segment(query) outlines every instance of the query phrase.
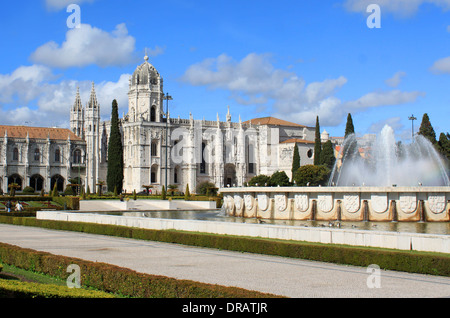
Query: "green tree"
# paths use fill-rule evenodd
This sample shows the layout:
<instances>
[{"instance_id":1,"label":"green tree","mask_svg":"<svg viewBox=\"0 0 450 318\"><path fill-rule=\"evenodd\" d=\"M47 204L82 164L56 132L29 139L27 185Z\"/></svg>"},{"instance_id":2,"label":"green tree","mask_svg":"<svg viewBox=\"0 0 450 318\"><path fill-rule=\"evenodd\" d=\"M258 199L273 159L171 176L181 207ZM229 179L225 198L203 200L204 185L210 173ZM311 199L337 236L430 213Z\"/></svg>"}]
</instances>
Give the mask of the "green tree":
<instances>
[{"instance_id":1,"label":"green tree","mask_svg":"<svg viewBox=\"0 0 450 318\"><path fill-rule=\"evenodd\" d=\"M116 188L118 193L122 193L123 189L123 165L124 167L123 158L123 148L121 135L119 126L118 105L116 100L113 100L112 104L111 123L110 135L108 145L108 155L107 178L107 183L108 191L112 192Z\"/></svg>"},{"instance_id":2,"label":"green tree","mask_svg":"<svg viewBox=\"0 0 450 318\"><path fill-rule=\"evenodd\" d=\"M292 170L292 182L294 181L293 178L294 174L298 169L300 166L300 157L298 147L296 142L294 145L293 159L292 166L291 172Z\"/></svg>"},{"instance_id":3,"label":"green tree","mask_svg":"<svg viewBox=\"0 0 450 318\"><path fill-rule=\"evenodd\" d=\"M286 171L277 171L272 175L267 183L269 187L270 185L271 187L275 186L291 186L291 184L289 178L285 172Z\"/></svg>"},{"instance_id":4,"label":"green tree","mask_svg":"<svg viewBox=\"0 0 450 318\"><path fill-rule=\"evenodd\" d=\"M429 140L432 144L436 144L437 142L436 138L436 134L431 124L429 117L427 113L426 112L423 116L420 128L418 134L423 136Z\"/></svg>"},{"instance_id":5,"label":"green tree","mask_svg":"<svg viewBox=\"0 0 450 318\"><path fill-rule=\"evenodd\" d=\"M314 165L320 165L322 147L320 131L319 117L317 115L316 119L315 136L314 156Z\"/></svg>"},{"instance_id":6,"label":"green tree","mask_svg":"<svg viewBox=\"0 0 450 318\"><path fill-rule=\"evenodd\" d=\"M333 169L336 159L334 153L334 148L332 143L329 139L328 141L324 143L321 154L321 163L329 169Z\"/></svg>"},{"instance_id":7,"label":"green tree","mask_svg":"<svg viewBox=\"0 0 450 318\"><path fill-rule=\"evenodd\" d=\"M162 189L161 198L162 200L166 200L166 192L165 187L163 184Z\"/></svg>"},{"instance_id":8,"label":"green tree","mask_svg":"<svg viewBox=\"0 0 450 318\"><path fill-rule=\"evenodd\" d=\"M349 113L347 117L347 119L345 131L344 143L342 147L342 152L344 156L342 159L342 161L352 158L356 155L357 155L358 147L356 139L354 136L355 133L354 126L351 114Z\"/></svg>"},{"instance_id":9,"label":"green tree","mask_svg":"<svg viewBox=\"0 0 450 318\"><path fill-rule=\"evenodd\" d=\"M248 186L253 187L255 186L262 187L266 186L270 178L269 176L263 175L262 174L251 178L248 182Z\"/></svg>"},{"instance_id":10,"label":"green tree","mask_svg":"<svg viewBox=\"0 0 450 318\"><path fill-rule=\"evenodd\" d=\"M185 192L184 197L184 198L187 202L190 198L190 195L189 184L188 185L187 183Z\"/></svg>"},{"instance_id":11,"label":"green tree","mask_svg":"<svg viewBox=\"0 0 450 318\"><path fill-rule=\"evenodd\" d=\"M330 169L323 165L318 166L314 165L306 165L299 168L296 172L294 176L295 183L299 186L317 186L321 185L323 186L327 184L330 173Z\"/></svg>"},{"instance_id":12,"label":"green tree","mask_svg":"<svg viewBox=\"0 0 450 318\"><path fill-rule=\"evenodd\" d=\"M347 117L347 119L345 131L345 138L346 138L350 135L355 133L352 117L350 113L349 113Z\"/></svg>"},{"instance_id":13,"label":"green tree","mask_svg":"<svg viewBox=\"0 0 450 318\"><path fill-rule=\"evenodd\" d=\"M52 193L52 197L58 197L59 195L57 188L57 184L55 181L54 187Z\"/></svg>"},{"instance_id":14,"label":"green tree","mask_svg":"<svg viewBox=\"0 0 450 318\"><path fill-rule=\"evenodd\" d=\"M215 188L215 186L213 183L206 181L199 183L196 188L196 194L207 195L209 192L208 188L209 189Z\"/></svg>"},{"instance_id":15,"label":"green tree","mask_svg":"<svg viewBox=\"0 0 450 318\"><path fill-rule=\"evenodd\" d=\"M443 133L441 133L439 138L438 145L438 149L442 156L447 159L448 162L450 162L450 140L448 137L448 132L447 134Z\"/></svg>"}]
</instances>

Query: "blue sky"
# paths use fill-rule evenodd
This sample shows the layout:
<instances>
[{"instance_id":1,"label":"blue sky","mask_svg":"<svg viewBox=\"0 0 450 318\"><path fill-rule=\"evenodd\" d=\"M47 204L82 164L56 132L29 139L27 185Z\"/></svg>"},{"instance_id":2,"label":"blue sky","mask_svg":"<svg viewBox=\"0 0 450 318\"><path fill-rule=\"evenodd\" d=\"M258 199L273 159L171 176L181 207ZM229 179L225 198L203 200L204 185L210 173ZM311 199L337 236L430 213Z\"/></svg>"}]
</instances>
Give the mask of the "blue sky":
<instances>
[{"instance_id":1,"label":"blue sky","mask_svg":"<svg viewBox=\"0 0 450 318\"><path fill-rule=\"evenodd\" d=\"M146 48L152 63L164 78L164 90L175 99L170 103L171 117L188 118L191 111L195 119L215 120L217 112L223 121L229 104L233 120L272 116L312 126L319 115L322 130L326 129L332 136L343 136L347 114L351 112L357 134L378 133L387 122L395 129L398 139L407 142L411 135L411 122L407 119L412 113L419 119L415 123L416 132L424 113L428 113L437 134L449 131L450 79L450 0L323 0L319 1L267 0L216 1L196 0L133 1L106 0L29 0L4 2L0 11L0 124L69 127L69 109L75 99L76 87L80 87L83 104L87 101L91 84L95 83L104 119L109 119L112 99L118 99L121 117L128 109L127 100L128 78L143 60ZM72 3L79 4L81 11L81 28L69 29L67 6ZM381 28L368 28L366 7L371 3L379 4Z\"/></svg>"}]
</instances>

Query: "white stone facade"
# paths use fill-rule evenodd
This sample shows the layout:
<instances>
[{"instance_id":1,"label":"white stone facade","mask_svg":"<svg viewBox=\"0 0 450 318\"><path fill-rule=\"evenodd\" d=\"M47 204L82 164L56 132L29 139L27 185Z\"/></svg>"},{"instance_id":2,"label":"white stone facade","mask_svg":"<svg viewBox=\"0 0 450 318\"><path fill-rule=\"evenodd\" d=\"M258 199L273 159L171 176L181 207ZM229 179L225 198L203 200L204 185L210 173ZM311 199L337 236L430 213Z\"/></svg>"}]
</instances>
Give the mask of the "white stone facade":
<instances>
[{"instance_id":1,"label":"white stone facade","mask_svg":"<svg viewBox=\"0 0 450 318\"><path fill-rule=\"evenodd\" d=\"M154 191L161 191L162 186L174 184L178 186L179 191L184 192L187 184L193 193L198 183L208 181L219 187L228 186L241 186L252 177L261 174L270 175L279 170L284 170L291 178L292 157L295 144L299 147L302 165L313 163L314 139L314 128L304 126L270 117L254 119L246 122L232 122L229 107L224 121L220 120L219 113L216 121L194 120L192 113L188 119L172 118L166 107L171 100L163 91L163 79L154 66L148 62L147 56L144 63L137 67L129 82L128 103L128 112L121 121L124 151L124 188L127 192L142 191L144 185L152 185ZM93 85L90 99L85 109L82 108L78 92L74 105L71 110L71 130L86 141L86 183L91 187L100 181L106 181L107 165L107 140L109 136L110 124L99 120L100 107L95 97L95 90Z\"/></svg>"}]
</instances>

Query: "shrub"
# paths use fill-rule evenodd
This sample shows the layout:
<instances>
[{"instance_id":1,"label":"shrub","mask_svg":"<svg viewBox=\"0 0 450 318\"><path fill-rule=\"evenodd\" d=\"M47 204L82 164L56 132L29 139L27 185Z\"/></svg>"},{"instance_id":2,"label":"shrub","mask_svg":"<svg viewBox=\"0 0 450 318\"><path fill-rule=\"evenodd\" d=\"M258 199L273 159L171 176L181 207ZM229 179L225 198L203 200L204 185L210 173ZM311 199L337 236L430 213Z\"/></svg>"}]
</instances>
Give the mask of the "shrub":
<instances>
[{"instance_id":1,"label":"shrub","mask_svg":"<svg viewBox=\"0 0 450 318\"><path fill-rule=\"evenodd\" d=\"M273 186L271 187L278 186L290 186L291 184L289 178L285 172L283 171L277 171L271 176L268 182L267 181L268 186Z\"/></svg>"},{"instance_id":2,"label":"shrub","mask_svg":"<svg viewBox=\"0 0 450 318\"><path fill-rule=\"evenodd\" d=\"M65 286L60 286L48 284L4 280L0 280L0 297L17 298L114 298L115 296L108 293L97 291L81 289L70 289Z\"/></svg>"},{"instance_id":3,"label":"shrub","mask_svg":"<svg viewBox=\"0 0 450 318\"><path fill-rule=\"evenodd\" d=\"M64 192L64 195L67 195L72 196L76 194L74 192L72 186L67 186Z\"/></svg>"},{"instance_id":4,"label":"shrub","mask_svg":"<svg viewBox=\"0 0 450 318\"><path fill-rule=\"evenodd\" d=\"M190 200L190 198L191 194L190 196L189 184L187 184L186 187L184 198L186 201Z\"/></svg>"},{"instance_id":5,"label":"shrub","mask_svg":"<svg viewBox=\"0 0 450 318\"><path fill-rule=\"evenodd\" d=\"M24 188L22 192L24 194L34 194L35 192L33 188L29 186L28 186Z\"/></svg>"},{"instance_id":6,"label":"shrub","mask_svg":"<svg viewBox=\"0 0 450 318\"><path fill-rule=\"evenodd\" d=\"M196 188L196 194L205 195L210 194L210 192L208 190L208 189L215 188L215 186L213 183L206 181L199 183Z\"/></svg>"},{"instance_id":7,"label":"shrub","mask_svg":"<svg viewBox=\"0 0 450 318\"><path fill-rule=\"evenodd\" d=\"M255 186L265 186L268 181L269 181L270 177L265 175L261 175L263 174L256 176L252 178L248 181L248 186L252 187Z\"/></svg>"},{"instance_id":8,"label":"shrub","mask_svg":"<svg viewBox=\"0 0 450 318\"><path fill-rule=\"evenodd\" d=\"M313 186L326 185L330 174L330 170L324 166L306 165L301 167L295 172L294 176L294 180L297 186L306 186L308 185Z\"/></svg>"}]
</instances>

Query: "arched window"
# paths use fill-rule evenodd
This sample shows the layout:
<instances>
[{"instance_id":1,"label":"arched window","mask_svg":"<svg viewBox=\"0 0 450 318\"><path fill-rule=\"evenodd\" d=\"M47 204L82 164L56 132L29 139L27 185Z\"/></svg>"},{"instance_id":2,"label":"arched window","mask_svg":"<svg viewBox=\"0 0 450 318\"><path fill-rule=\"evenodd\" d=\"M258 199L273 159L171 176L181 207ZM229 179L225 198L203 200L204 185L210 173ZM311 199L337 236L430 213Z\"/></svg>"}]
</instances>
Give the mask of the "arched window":
<instances>
[{"instance_id":1,"label":"arched window","mask_svg":"<svg viewBox=\"0 0 450 318\"><path fill-rule=\"evenodd\" d=\"M155 106L152 106L150 112L150 120L151 122L155 122L156 120L156 110Z\"/></svg>"},{"instance_id":2,"label":"arched window","mask_svg":"<svg viewBox=\"0 0 450 318\"><path fill-rule=\"evenodd\" d=\"M37 174L30 177L30 187L31 187L36 191L40 191L43 189L44 179L41 175Z\"/></svg>"},{"instance_id":3,"label":"arched window","mask_svg":"<svg viewBox=\"0 0 450 318\"><path fill-rule=\"evenodd\" d=\"M54 160L56 162L60 162L61 160L61 156L60 149L56 149L55 151L55 155Z\"/></svg>"},{"instance_id":4,"label":"arched window","mask_svg":"<svg viewBox=\"0 0 450 318\"><path fill-rule=\"evenodd\" d=\"M40 151L37 147L34 152L34 159L35 161L39 161L40 159Z\"/></svg>"},{"instance_id":5,"label":"arched window","mask_svg":"<svg viewBox=\"0 0 450 318\"><path fill-rule=\"evenodd\" d=\"M18 161L19 159L19 152L17 147L15 147L13 151L13 161Z\"/></svg>"},{"instance_id":6,"label":"arched window","mask_svg":"<svg viewBox=\"0 0 450 318\"><path fill-rule=\"evenodd\" d=\"M179 167L177 167L179 166L175 167L174 172L174 183L177 184L179 183Z\"/></svg>"},{"instance_id":7,"label":"arched window","mask_svg":"<svg viewBox=\"0 0 450 318\"><path fill-rule=\"evenodd\" d=\"M81 155L81 150L77 149L76 149L73 154L73 163L75 164L79 164L83 163L81 162L81 158L82 154Z\"/></svg>"},{"instance_id":8,"label":"arched window","mask_svg":"<svg viewBox=\"0 0 450 318\"><path fill-rule=\"evenodd\" d=\"M206 172L206 166L205 153L206 143L202 143L202 151L201 156L202 160L200 166L200 173L205 174Z\"/></svg>"},{"instance_id":9,"label":"arched window","mask_svg":"<svg viewBox=\"0 0 450 318\"><path fill-rule=\"evenodd\" d=\"M158 181L158 167L157 165L153 165L151 168L151 181L152 185L153 183L157 183Z\"/></svg>"},{"instance_id":10,"label":"arched window","mask_svg":"<svg viewBox=\"0 0 450 318\"><path fill-rule=\"evenodd\" d=\"M156 156L158 155L157 148L157 142L155 141L153 141L151 145L151 156Z\"/></svg>"}]
</instances>

